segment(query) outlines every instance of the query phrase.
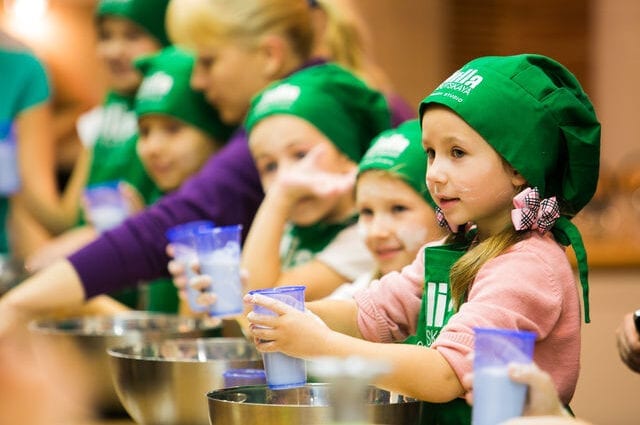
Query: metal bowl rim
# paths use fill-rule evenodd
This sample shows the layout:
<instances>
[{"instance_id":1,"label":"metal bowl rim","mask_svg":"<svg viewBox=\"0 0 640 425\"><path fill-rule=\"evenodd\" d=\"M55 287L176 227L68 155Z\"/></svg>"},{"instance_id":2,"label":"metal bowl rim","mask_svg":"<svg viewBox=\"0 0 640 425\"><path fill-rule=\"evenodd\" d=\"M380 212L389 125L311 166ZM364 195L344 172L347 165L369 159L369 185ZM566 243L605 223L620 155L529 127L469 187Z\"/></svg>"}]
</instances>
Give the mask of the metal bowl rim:
<instances>
[{"instance_id":1,"label":"metal bowl rim","mask_svg":"<svg viewBox=\"0 0 640 425\"><path fill-rule=\"evenodd\" d=\"M267 384L263 384L259 385L240 386L217 389L206 393L206 395L208 402L214 402L239 404L232 400L226 400L214 397L215 394L220 394L229 393L233 394L237 391L243 388L247 389L262 388L266 390L269 389ZM280 404L277 405L265 403L252 403L250 402L246 403L242 402L246 406L272 406L292 408L296 407L309 408L320 408L328 406L320 405L316 406L312 405ZM327 382L306 383L302 388L313 387L323 388L327 389L330 388L331 384ZM388 405L402 405L420 403L420 401L416 399L412 399L401 403L392 403ZM367 386L372 389L389 392L388 390L385 390L374 385ZM374 403L369 403L372 405L377 405Z\"/></svg>"},{"instance_id":2,"label":"metal bowl rim","mask_svg":"<svg viewBox=\"0 0 640 425\"><path fill-rule=\"evenodd\" d=\"M133 320L161 318L175 319L172 323L193 322L195 326L189 328L184 330L177 329L127 329L123 334L159 333L165 333L169 335L174 335L187 334L198 331L205 331L219 329L222 325L222 320L213 324L205 324L202 319L167 313L152 313L140 311L132 311L110 315L75 316L71 317L61 318L48 317L36 319L29 322L28 327L29 331L41 334L92 337L121 337L123 333L110 332L104 331L93 333L87 333L85 330L76 328L72 329L61 329L53 326L57 323L79 323L92 320L104 322L113 321L116 319L127 320Z\"/></svg>"},{"instance_id":3,"label":"metal bowl rim","mask_svg":"<svg viewBox=\"0 0 640 425\"><path fill-rule=\"evenodd\" d=\"M188 342L204 341L205 343L212 342L218 343L217 345L224 345L233 343L244 342L251 346L251 342L241 337L210 337L208 338L169 338L161 341L151 342L142 342L111 347L106 350L109 356L120 359L135 360L154 362L181 363L211 363L225 361L229 361L229 359L212 359L202 360L190 358L180 359L173 358L153 357L136 354L123 353L122 350L133 349L153 345L163 344L167 342ZM260 356L254 360L246 359L248 361L260 361Z\"/></svg>"}]
</instances>

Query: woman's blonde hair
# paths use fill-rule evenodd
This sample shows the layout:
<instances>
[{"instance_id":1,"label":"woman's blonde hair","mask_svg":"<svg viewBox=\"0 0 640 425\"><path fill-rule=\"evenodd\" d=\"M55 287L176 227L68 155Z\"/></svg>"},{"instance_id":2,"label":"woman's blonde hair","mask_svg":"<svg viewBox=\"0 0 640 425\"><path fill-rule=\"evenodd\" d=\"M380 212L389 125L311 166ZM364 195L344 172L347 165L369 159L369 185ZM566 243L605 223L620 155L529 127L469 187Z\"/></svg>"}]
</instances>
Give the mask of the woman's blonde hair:
<instances>
[{"instance_id":1,"label":"woman's blonde hair","mask_svg":"<svg viewBox=\"0 0 640 425\"><path fill-rule=\"evenodd\" d=\"M304 60L311 55L313 44L313 28L311 22L311 13L306 0L171 0L167 12L167 30L172 41L191 48L221 41L236 40L249 44L254 43L262 36L268 34L278 34L286 38L291 44L293 51Z\"/></svg>"},{"instance_id":2,"label":"woman's blonde hair","mask_svg":"<svg viewBox=\"0 0 640 425\"><path fill-rule=\"evenodd\" d=\"M373 62L369 48L369 35L366 30L366 26L347 0L317 0L317 7L326 14L325 26L323 30L322 38L317 40L315 44L320 44L322 51L333 61L348 69L374 87L380 90L389 90L390 83L380 68Z\"/></svg>"}]
</instances>

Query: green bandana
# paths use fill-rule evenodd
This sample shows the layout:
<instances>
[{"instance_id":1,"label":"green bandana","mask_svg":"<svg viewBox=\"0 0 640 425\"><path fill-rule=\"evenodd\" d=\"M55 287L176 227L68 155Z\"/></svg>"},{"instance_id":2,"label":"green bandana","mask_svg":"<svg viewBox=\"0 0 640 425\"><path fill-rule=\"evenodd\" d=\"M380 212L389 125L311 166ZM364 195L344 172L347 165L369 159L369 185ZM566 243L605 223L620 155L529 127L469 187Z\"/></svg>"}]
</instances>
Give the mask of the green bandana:
<instances>
[{"instance_id":1,"label":"green bandana","mask_svg":"<svg viewBox=\"0 0 640 425\"><path fill-rule=\"evenodd\" d=\"M374 139L370 147L365 154L359 164L358 174L374 169L387 170L398 176L415 190L434 209L435 205L426 186L425 178L427 158L422 147L420 123L416 118L403 123L395 129L387 130Z\"/></svg>"},{"instance_id":2,"label":"green bandana","mask_svg":"<svg viewBox=\"0 0 640 425\"><path fill-rule=\"evenodd\" d=\"M555 224L553 231L558 241L566 245L572 244L576 253L585 300L585 320L589 321L586 253L578 229L568 220L587 204L594 194L598 180L600 149L600 125L590 101L574 75L558 62L541 55L525 54L513 56L478 58L468 63L437 87L420 105L420 117L430 103L439 103L453 110L473 128L509 163L525 178L530 186L537 187L542 198L556 197L563 215Z\"/></svg>"},{"instance_id":3,"label":"green bandana","mask_svg":"<svg viewBox=\"0 0 640 425\"><path fill-rule=\"evenodd\" d=\"M236 128L221 123L217 111L206 100L202 92L194 91L190 85L190 78L194 63L194 57L188 53L175 47L171 46L162 50L157 54L140 59L135 62L136 67L140 70L144 78L136 95L135 108L136 114L141 117L147 114L161 114L171 116L200 129L219 142L225 142Z\"/></svg>"},{"instance_id":4,"label":"green bandana","mask_svg":"<svg viewBox=\"0 0 640 425\"><path fill-rule=\"evenodd\" d=\"M311 123L332 141L336 147L354 162L358 162L374 137L391 126L389 108L382 94L370 88L362 81L346 70L334 64L324 64L303 69L265 89L253 99L246 121L246 126L248 133L261 120L271 115L286 114L297 116Z\"/></svg>"},{"instance_id":5,"label":"green bandana","mask_svg":"<svg viewBox=\"0 0 640 425\"><path fill-rule=\"evenodd\" d=\"M113 15L131 20L146 30L164 46L167 46L171 44L166 33L165 26L165 13L169 0L100 0L97 8L96 15L98 18L106 16Z\"/></svg>"}]
</instances>

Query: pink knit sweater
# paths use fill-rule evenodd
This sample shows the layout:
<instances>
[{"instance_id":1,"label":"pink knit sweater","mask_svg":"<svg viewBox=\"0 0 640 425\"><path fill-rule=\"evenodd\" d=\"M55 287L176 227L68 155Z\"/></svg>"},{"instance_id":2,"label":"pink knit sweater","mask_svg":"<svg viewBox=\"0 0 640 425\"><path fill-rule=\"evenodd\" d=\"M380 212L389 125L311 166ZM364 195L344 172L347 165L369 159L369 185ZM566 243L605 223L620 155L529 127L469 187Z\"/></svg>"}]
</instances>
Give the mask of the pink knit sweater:
<instances>
[{"instance_id":1,"label":"pink knit sweater","mask_svg":"<svg viewBox=\"0 0 640 425\"><path fill-rule=\"evenodd\" d=\"M537 334L534 358L539 367L551 374L563 402L568 403L573 396L579 375L581 315L579 294L574 275L563 248L547 233L544 237L533 231L529 238L516 244L503 254L486 263L480 270L470 290L468 300L444 327L432 346L446 358L460 379L471 370L472 364L467 355L473 348L473 326L530 330ZM400 273L394 272L371 284L369 288L356 294L355 298L359 308L358 325L363 336L368 340L382 342L400 341L415 333L416 329L424 283L424 246L412 264L405 267Z\"/></svg>"}]
</instances>

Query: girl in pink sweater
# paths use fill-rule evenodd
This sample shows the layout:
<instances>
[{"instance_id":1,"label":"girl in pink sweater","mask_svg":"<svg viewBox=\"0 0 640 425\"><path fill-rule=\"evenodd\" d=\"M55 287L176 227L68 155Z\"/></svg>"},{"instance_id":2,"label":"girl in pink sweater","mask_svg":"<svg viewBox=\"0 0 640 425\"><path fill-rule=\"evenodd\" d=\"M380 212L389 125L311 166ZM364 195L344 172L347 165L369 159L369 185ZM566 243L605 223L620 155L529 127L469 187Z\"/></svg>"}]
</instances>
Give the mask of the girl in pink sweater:
<instances>
[{"instance_id":1,"label":"girl in pink sweater","mask_svg":"<svg viewBox=\"0 0 640 425\"><path fill-rule=\"evenodd\" d=\"M586 322L588 318L586 254L578 230L569 220L592 198L598 180L600 127L591 103L576 79L566 68L548 57L528 54L514 56L477 58L464 66L435 89L420 105L423 146L427 155L427 186L439 209L439 221L454 233L444 245L426 245L411 265L386 275L349 301L323 300L306 305L328 325L272 299L256 295L245 299L277 312L277 317L248 313L257 347L263 352L280 351L303 359L319 356L357 356L389 362L392 371L376 381L378 386L426 401L423 423L442 424L469 424L471 410L465 402L461 378L472 369L473 328L477 326L527 330L537 333L534 362L550 374L564 403L571 401L579 373L580 341L580 296L564 246L574 245L583 291Z\"/></svg>"}]
</instances>

